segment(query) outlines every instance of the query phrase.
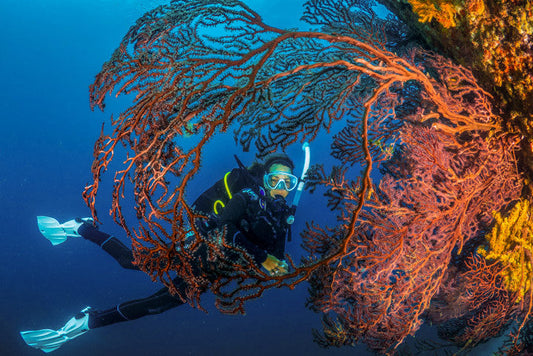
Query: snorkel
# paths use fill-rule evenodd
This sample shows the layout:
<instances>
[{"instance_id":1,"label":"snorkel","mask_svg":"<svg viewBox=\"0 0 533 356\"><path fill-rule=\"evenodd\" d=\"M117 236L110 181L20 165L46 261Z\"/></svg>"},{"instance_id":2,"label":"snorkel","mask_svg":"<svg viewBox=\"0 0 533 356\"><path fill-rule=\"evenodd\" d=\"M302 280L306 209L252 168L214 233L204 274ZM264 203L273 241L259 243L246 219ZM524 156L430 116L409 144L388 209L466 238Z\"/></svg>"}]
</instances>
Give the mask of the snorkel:
<instances>
[{"instance_id":1,"label":"snorkel","mask_svg":"<svg viewBox=\"0 0 533 356\"><path fill-rule=\"evenodd\" d=\"M302 145L302 149L305 153L305 157L304 166L302 172L291 207L291 215L287 218L286 222L290 225L294 223L295 219L294 214L295 216L296 209L299 203L300 198L304 188L306 175L309 168L310 162L310 146L308 142L306 142Z\"/></svg>"}]
</instances>

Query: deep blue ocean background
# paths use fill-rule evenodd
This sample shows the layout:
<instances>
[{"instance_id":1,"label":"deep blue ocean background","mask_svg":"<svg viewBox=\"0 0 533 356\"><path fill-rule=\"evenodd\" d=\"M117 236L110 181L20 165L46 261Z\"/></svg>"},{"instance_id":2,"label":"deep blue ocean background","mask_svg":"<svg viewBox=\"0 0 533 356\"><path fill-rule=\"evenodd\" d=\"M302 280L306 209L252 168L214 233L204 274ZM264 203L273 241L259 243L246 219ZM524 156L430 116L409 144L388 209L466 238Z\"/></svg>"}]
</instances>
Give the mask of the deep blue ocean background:
<instances>
[{"instance_id":1,"label":"deep blue ocean background","mask_svg":"<svg viewBox=\"0 0 533 356\"><path fill-rule=\"evenodd\" d=\"M88 216L89 212L81 197L82 190L91 179L92 148L104 121L109 129L109 116L117 106L111 97L105 113L89 110L88 87L129 28L143 13L164 2L136 0L1 0L0 5L0 21L3 36L0 51L0 114L2 126L0 133L0 201L2 205L0 217L0 303L0 355L40 355L44 353L26 346L18 334L21 330L49 328L57 329L85 306L104 309L129 300L147 296L161 288L141 272L124 270L98 247L82 239L73 239L54 247L39 234L36 222L36 215L52 216L63 222L78 216ZM247 315L230 316L219 313L213 305L214 298L206 293L202 300L208 314L186 305L159 315L93 330L55 351L51 355L255 355L369 355L364 346L323 349L313 342L311 330L320 327L320 316L305 308L307 285L302 283L293 290L270 290L260 299L247 303ZM253 161L253 153L243 153L229 134L214 141L206 153L203 173L196 178L190 194L194 197L235 165L232 154L237 153L246 165ZM301 26L302 0L249 0L248 4L262 15L266 23L285 28ZM300 251L298 234L305 220L315 219L327 223L332 217L320 196L304 194L288 252L298 255ZM109 188L112 177L110 172L103 183L108 186L100 191L97 208L103 224L100 229L121 238L125 233L109 218ZM312 161L332 165L329 156L329 135L312 144ZM296 144L289 151L301 169L301 148ZM479 355L487 354L486 348L479 348Z\"/></svg>"}]
</instances>

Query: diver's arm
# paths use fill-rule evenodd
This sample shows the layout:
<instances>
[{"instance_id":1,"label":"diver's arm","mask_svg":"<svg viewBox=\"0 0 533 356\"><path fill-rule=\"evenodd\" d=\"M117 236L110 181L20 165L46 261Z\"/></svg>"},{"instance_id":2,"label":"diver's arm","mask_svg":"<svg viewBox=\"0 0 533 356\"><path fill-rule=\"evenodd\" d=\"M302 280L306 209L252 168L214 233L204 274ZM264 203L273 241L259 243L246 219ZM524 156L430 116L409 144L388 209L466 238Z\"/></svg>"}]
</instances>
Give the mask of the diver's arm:
<instances>
[{"instance_id":1,"label":"diver's arm","mask_svg":"<svg viewBox=\"0 0 533 356\"><path fill-rule=\"evenodd\" d=\"M238 231L234 237L234 242L239 246L244 248L253 258L257 266L261 266L267 270L271 275L278 275L287 273L288 269L287 263L268 253L264 250L260 248L249 240L245 236L242 232Z\"/></svg>"},{"instance_id":2,"label":"diver's arm","mask_svg":"<svg viewBox=\"0 0 533 356\"><path fill-rule=\"evenodd\" d=\"M242 231L242 222L246 216L248 204L258 203L250 197L250 195L239 192L229 201L220 217L221 224L226 226L228 236L235 244L244 249L252 256L256 264L263 267L272 275L277 275L286 273L288 268L285 262L270 254L251 241Z\"/></svg>"}]
</instances>

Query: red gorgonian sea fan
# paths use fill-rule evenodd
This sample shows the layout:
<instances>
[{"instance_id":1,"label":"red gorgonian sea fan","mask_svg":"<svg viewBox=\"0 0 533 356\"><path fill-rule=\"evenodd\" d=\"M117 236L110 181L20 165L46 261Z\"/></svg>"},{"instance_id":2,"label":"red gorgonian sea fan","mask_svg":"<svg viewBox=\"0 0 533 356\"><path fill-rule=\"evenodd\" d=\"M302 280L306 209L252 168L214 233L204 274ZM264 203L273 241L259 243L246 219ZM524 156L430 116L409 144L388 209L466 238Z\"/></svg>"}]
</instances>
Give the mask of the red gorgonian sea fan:
<instances>
[{"instance_id":1,"label":"red gorgonian sea fan","mask_svg":"<svg viewBox=\"0 0 533 356\"><path fill-rule=\"evenodd\" d=\"M439 289L453 257L490 222L492 209L500 210L519 195L521 185L513 154L517 139L503 134L498 117L492 113L490 97L479 87L469 71L438 56L420 51L405 51L402 57L388 50L389 43L369 9L353 17L344 17L347 26L325 27L323 32L281 30L264 24L259 15L238 1L175 1L148 12L133 25L91 86L91 106L103 108L107 94L133 94L133 104L112 121L112 133L103 132L96 143L92 182L83 195L96 218L95 204L101 178L122 145L126 150L122 166L115 169L111 214L132 239L137 264L146 272L175 291L171 280L177 275L188 283L187 295L179 295L198 307L200 293L205 289L208 271L196 267L192 259L196 250L207 245L210 260L222 267L210 287L217 297L217 307L228 313L244 312L244 301L261 296L265 289L312 281L311 302L316 310L335 313L338 318L337 331L322 339L323 344L347 344L361 340L377 351L392 350L419 327L422 315ZM330 175L317 170L311 178L312 187L324 186L339 214L338 226L327 228L310 224L302 236L309 256L300 263L287 256L291 271L284 276L270 277L253 264L247 253L223 241L224 230L206 238L200 235L193 222L201 215L191 209L185 198L189 182L200 169L204 147L213 136L234 128L237 141L246 149L255 144L260 156L329 131L335 121L345 125L333 139L333 154L343 164ZM322 2L309 2L306 17L312 23L328 23L336 13L315 11ZM138 226L126 221L122 209L125 193L134 197ZM377 163L386 169L380 184L372 183L371 172ZM338 14L349 2L339 2ZM334 338L342 333L342 343Z\"/></svg>"}]
</instances>

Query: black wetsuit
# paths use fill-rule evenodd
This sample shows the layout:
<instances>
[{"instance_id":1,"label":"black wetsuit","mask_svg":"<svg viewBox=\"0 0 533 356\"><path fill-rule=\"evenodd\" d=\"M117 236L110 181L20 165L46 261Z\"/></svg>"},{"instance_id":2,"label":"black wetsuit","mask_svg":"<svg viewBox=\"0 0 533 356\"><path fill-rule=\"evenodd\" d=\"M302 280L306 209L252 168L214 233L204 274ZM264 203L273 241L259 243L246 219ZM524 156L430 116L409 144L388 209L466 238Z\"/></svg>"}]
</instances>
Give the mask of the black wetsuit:
<instances>
[{"instance_id":1,"label":"black wetsuit","mask_svg":"<svg viewBox=\"0 0 533 356\"><path fill-rule=\"evenodd\" d=\"M263 190L259 189L243 189L230 200L217 220L219 226L225 225L227 229L227 239L246 250L254 259L258 266L266 260L268 253L280 259L284 259L285 239L289 228L286 222L289 212L289 208L283 198L274 199L265 195ZM110 309L102 311L90 311L89 324L90 329L139 318L148 315L158 314L185 303L179 297L171 295L165 286L154 294L148 297L119 304ZM83 223L77 232L86 239L98 244L122 266L127 269L140 270L133 263L132 251L116 238L98 230L89 223ZM173 280L174 285L181 291L185 291L186 283L178 277Z\"/></svg>"},{"instance_id":2,"label":"black wetsuit","mask_svg":"<svg viewBox=\"0 0 533 356\"><path fill-rule=\"evenodd\" d=\"M253 190L248 188L242 190L233 197L229 202L220 217L221 224L227 226L227 239L232 242L242 247L254 257L255 262L259 265L266 260L268 253L281 260L284 259L285 241L288 229L288 225L286 221L290 211L284 198L272 198L264 193L264 190Z\"/></svg>"}]
</instances>

